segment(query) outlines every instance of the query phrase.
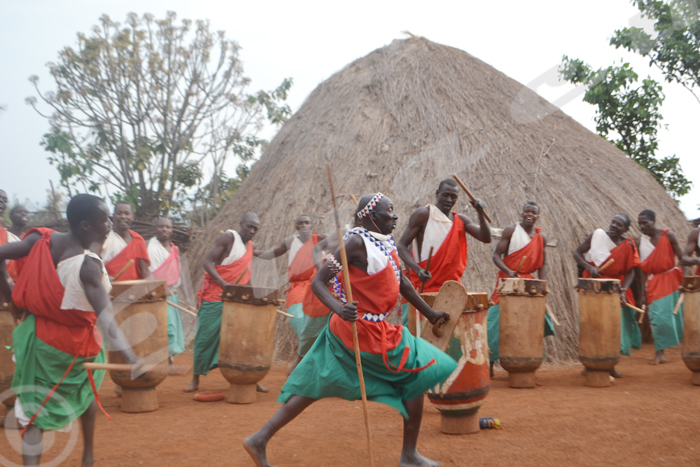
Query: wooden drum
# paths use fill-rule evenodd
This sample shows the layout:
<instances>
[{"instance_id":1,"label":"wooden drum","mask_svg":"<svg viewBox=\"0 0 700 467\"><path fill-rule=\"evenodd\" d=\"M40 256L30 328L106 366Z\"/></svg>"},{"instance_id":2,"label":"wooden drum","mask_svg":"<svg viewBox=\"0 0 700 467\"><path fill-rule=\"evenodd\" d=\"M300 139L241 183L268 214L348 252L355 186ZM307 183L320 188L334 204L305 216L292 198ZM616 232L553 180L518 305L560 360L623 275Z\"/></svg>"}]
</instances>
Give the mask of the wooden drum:
<instances>
[{"instance_id":1,"label":"wooden drum","mask_svg":"<svg viewBox=\"0 0 700 467\"><path fill-rule=\"evenodd\" d=\"M12 333L14 329L14 322L9 309L7 301L0 294L0 395L10 390L15 368L15 364L12 360L13 353L5 347L12 346ZM5 404L8 408L13 407L15 398L13 395L0 401Z\"/></svg>"},{"instance_id":2,"label":"wooden drum","mask_svg":"<svg viewBox=\"0 0 700 467\"><path fill-rule=\"evenodd\" d=\"M428 392L428 398L441 413L441 432L449 434L464 434L480 432L478 412L490 388L487 330L488 298L487 293L464 291L467 295L467 302L463 312L457 319L457 323L445 352L458 362L457 368L445 381L437 386L435 392Z\"/></svg>"},{"instance_id":3,"label":"wooden drum","mask_svg":"<svg viewBox=\"0 0 700 467\"><path fill-rule=\"evenodd\" d=\"M692 371L691 381L693 385L700 385L700 276L690 276L684 278L682 286L682 291L684 298L683 312L684 324L684 332L682 346L682 358L688 369Z\"/></svg>"},{"instance_id":4,"label":"wooden drum","mask_svg":"<svg viewBox=\"0 0 700 467\"><path fill-rule=\"evenodd\" d=\"M121 411L131 413L149 412L157 410L158 404L155 387L165 379L169 371L167 363L168 355L167 284L165 280L134 280L114 282L111 294L115 318L137 356L143 359L146 364L158 365L136 379L132 379L130 372L109 370L111 379L122 388ZM119 352L110 350L108 357L110 363L126 363Z\"/></svg>"},{"instance_id":5,"label":"wooden drum","mask_svg":"<svg viewBox=\"0 0 700 467\"><path fill-rule=\"evenodd\" d=\"M535 377L535 372L541 365L543 358L543 350L544 328L546 308L547 282L543 280L516 278L501 278L497 287L500 303L499 325L500 341L500 364L509 374L509 387L514 388L534 388L536 384Z\"/></svg>"},{"instance_id":6,"label":"wooden drum","mask_svg":"<svg viewBox=\"0 0 700 467\"><path fill-rule=\"evenodd\" d=\"M230 384L230 389L225 399L230 403L247 404L256 402L256 384L264 378L270 369L274 351L274 341L278 302L276 289L238 285L230 285L223 288L223 308L219 354L219 368L224 377Z\"/></svg>"},{"instance_id":7,"label":"wooden drum","mask_svg":"<svg viewBox=\"0 0 700 467\"><path fill-rule=\"evenodd\" d=\"M586 386L595 387L610 387L610 372L620 360L621 323L620 286L620 281L616 279L588 279L580 278L578 283L580 332L579 351L579 359L586 368Z\"/></svg>"}]
</instances>

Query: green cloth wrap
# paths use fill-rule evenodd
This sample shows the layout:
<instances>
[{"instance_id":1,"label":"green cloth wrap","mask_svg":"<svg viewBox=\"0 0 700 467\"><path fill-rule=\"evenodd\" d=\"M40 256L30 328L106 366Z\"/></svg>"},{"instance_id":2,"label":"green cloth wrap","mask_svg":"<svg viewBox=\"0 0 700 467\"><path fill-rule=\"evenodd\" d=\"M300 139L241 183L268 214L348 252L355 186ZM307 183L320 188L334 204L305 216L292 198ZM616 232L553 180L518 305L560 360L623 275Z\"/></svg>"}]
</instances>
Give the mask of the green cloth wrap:
<instances>
[{"instance_id":1,"label":"green cloth wrap","mask_svg":"<svg viewBox=\"0 0 700 467\"><path fill-rule=\"evenodd\" d=\"M490 306L487 317L487 334L489 350L489 357L490 363L500 359L499 347L500 339L499 325L500 309L500 305L495 305L491 307ZM554 325L549 315L545 313L544 333L544 337L555 335Z\"/></svg>"},{"instance_id":2,"label":"green cloth wrap","mask_svg":"<svg viewBox=\"0 0 700 467\"><path fill-rule=\"evenodd\" d=\"M173 356L179 354L185 350L184 332L180 310L168 305L168 339L169 355ZM179 298L177 294L174 294L168 297L168 301L179 304Z\"/></svg>"},{"instance_id":3,"label":"green cloth wrap","mask_svg":"<svg viewBox=\"0 0 700 467\"><path fill-rule=\"evenodd\" d=\"M622 307L621 312L621 354L627 356L631 355L631 349L641 349L641 341L642 343L641 333L636 318L636 311L628 307Z\"/></svg>"},{"instance_id":4,"label":"green cloth wrap","mask_svg":"<svg viewBox=\"0 0 700 467\"><path fill-rule=\"evenodd\" d=\"M74 356L61 351L47 344L35 336L35 316L31 314L13 331L13 349L16 361L16 367L11 387L19 398L24 412L30 419L39 408L51 389L60 381L73 360ZM86 411L95 398L88 377L88 372L82 366L86 361L102 363L106 362L105 353L102 349L97 356L88 358L82 357L77 358L70 371L58 387L53 395L41 409L33 424L43 430L53 430L60 429L79 417ZM99 390L105 374L105 370L94 370L93 375L96 388Z\"/></svg>"},{"instance_id":5,"label":"green cloth wrap","mask_svg":"<svg viewBox=\"0 0 700 467\"><path fill-rule=\"evenodd\" d=\"M656 300L649 304L648 309L649 320L651 324L655 347L657 351L676 346L679 344L683 336L683 304L679 308L678 314L674 315L673 311L679 298L680 292L676 291L666 296Z\"/></svg>"},{"instance_id":6,"label":"green cloth wrap","mask_svg":"<svg viewBox=\"0 0 700 467\"><path fill-rule=\"evenodd\" d=\"M407 332L403 332L401 341L397 347L387 352L389 360L393 365L398 365L405 347L410 347L410 352L404 368L411 369L426 365L434 358L437 362L421 371L412 373L404 372L393 373L387 369L380 354L361 352L361 356L367 399L372 401L384 403L400 411L404 418L409 418L403 402L421 395L427 390L444 381L457 368L457 363L449 356L424 340L413 336ZM277 401L284 403L293 395L319 399L329 397L338 397L352 401L361 399L361 395L354 351L346 347L341 340L330 331L329 327L325 327L310 350L292 373L280 393Z\"/></svg>"},{"instance_id":7,"label":"green cloth wrap","mask_svg":"<svg viewBox=\"0 0 700 467\"><path fill-rule=\"evenodd\" d=\"M331 314L325 316L312 318L303 312L303 303L298 303L290 306L286 311L294 316L294 318L287 318L290 324L299 341L298 353L302 358L310 350L321 331L327 326L330 320Z\"/></svg>"},{"instance_id":8,"label":"green cloth wrap","mask_svg":"<svg viewBox=\"0 0 700 467\"><path fill-rule=\"evenodd\" d=\"M207 375L210 370L218 366L218 362L220 335L220 331L222 319L223 301L211 302L203 301L198 311L197 320L197 328L194 343L193 375Z\"/></svg>"}]
</instances>

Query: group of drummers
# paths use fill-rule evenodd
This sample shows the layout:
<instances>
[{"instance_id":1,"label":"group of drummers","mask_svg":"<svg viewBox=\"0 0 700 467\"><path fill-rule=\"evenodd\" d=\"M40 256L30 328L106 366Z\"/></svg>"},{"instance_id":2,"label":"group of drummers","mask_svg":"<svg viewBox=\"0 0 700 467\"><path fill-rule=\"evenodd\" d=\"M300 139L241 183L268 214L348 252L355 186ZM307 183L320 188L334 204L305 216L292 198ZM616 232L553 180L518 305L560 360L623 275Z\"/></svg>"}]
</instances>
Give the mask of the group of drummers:
<instances>
[{"instance_id":1,"label":"group of drummers","mask_svg":"<svg viewBox=\"0 0 700 467\"><path fill-rule=\"evenodd\" d=\"M244 441L244 447L257 466L268 466L266 447L273 435L316 400L331 396L357 401L361 396L354 351L359 345L367 399L385 403L397 409L404 417L404 437L399 466L439 466L416 451L425 392L449 377L458 366L453 358L415 335L422 319L433 324L450 320L450 314L432 309L419 294L437 292L448 281L461 281L467 266L467 234L484 243L492 242L492 233L482 200L472 199L478 222L454 210L459 197L459 184L450 178L439 182L433 203L414 211L397 243L392 235L398 219L391 199L382 193L367 194L359 200L353 222L347 226L343 237L344 255L340 253L338 236L312 233L313 218L301 214L295 221L296 234L268 251L256 248L252 240L261 226L256 213L242 215L238 228L221 233L203 262L205 280L197 295L197 327L194 342L193 379L184 391L198 391L200 378L218 365L223 288L231 284L250 285L254 258L268 260L287 254L289 288L286 294L286 313L299 342L298 357L277 400L284 405L262 428ZM93 465L92 431L99 401L97 392L105 372L82 369L83 362L106 361L97 323L109 345L121 350L124 360L138 368L145 363L133 352L113 317L109 295L112 280L157 278L167 281L170 301L176 303L181 271L178 249L170 240L173 225L167 217L156 220L156 234L148 243L130 227L134 216L132 205L120 200L111 214L102 199L85 194L73 196L66 209L70 230L64 234L39 227L11 237L0 227L0 290L18 324L13 334L13 349L16 366L12 387L35 385L45 391L18 391L14 414L23 429L24 465L39 465L43 430L59 429L80 417L85 439L82 465ZM656 213L644 209L636 219L643 236L635 241L625 236L632 222L627 214L615 214L607 230L595 229L573 253L584 277L620 280L621 354L642 346L636 310L647 309L656 348L653 364L667 362L663 349L678 345L683 336L682 305L677 307L683 274L676 264L700 267L700 229L692 230L684 251L672 230L655 227ZM492 256L500 278L547 279L546 236L537 225L541 207L529 201L522 208L520 222L503 229ZM488 312L488 345L491 368L499 358L499 294L494 292ZM180 311L170 306L167 314L170 358L185 349ZM629 287L639 273L643 289L637 304ZM401 326L386 321L401 299ZM544 336L555 334L551 315L544 318ZM7 206L7 195L0 189L0 216ZM47 391L62 396L62 405L53 401ZM352 300L342 277L348 275ZM258 384L258 391L269 391ZM612 376L621 377L613 368Z\"/></svg>"}]
</instances>

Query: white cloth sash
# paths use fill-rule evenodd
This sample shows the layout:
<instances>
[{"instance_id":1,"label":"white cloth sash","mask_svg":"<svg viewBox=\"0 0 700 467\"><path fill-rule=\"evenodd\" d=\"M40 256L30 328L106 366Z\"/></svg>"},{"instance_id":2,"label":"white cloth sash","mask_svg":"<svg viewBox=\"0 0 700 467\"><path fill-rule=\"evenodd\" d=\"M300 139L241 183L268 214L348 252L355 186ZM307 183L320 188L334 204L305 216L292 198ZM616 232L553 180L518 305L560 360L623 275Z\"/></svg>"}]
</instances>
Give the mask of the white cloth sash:
<instances>
[{"instance_id":1,"label":"white cloth sash","mask_svg":"<svg viewBox=\"0 0 700 467\"><path fill-rule=\"evenodd\" d=\"M654 251L655 247L651 242L650 237L646 235L642 235L641 238L639 248L640 259L643 263L651 254Z\"/></svg>"},{"instance_id":2,"label":"white cloth sash","mask_svg":"<svg viewBox=\"0 0 700 467\"><path fill-rule=\"evenodd\" d=\"M610 256L610 252L617 246L610 238L604 230L599 228L594 231L591 238L591 245L589 250L584 255L584 259L588 262L594 263L596 267L600 267L605 260Z\"/></svg>"},{"instance_id":3,"label":"white cloth sash","mask_svg":"<svg viewBox=\"0 0 700 467\"><path fill-rule=\"evenodd\" d=\"M300 249L303 245L303 244L299 238L299 236L294 236L291 244L289 250L288 266L291 266L294 259L296 255Z\"/></svg>"},{"instance_id":4,"label":"white cloth sash","mask_svg":"<svg viewBox=\"0 0 700 467\"><path fill-rule=\"evenodd\" d=\"M417 242L415 238L412 244L413 257L419 262L427 260L430 252L430 248L433 247L433 255L435 255L452 228L453 222L441 211L433 204L428 205L430 211L429 218L424 230L422 247L419 256L418 253Z\"/></svg>"},{"instance_id":5,"label":"white cloth sash","mask_svg":"<svg viewBox=\"0 0 700 467\"><path fill-rule=\"evenodd\" d=\"M150 272L152 273L160 268L165 261L169 258L172 251L169 252L157 239L156 237L152 237L147 244L147 250L149 258L151 262L149 268ZM178 279L178 282L171 287L175 288L179 287L181 283L181 279Z\"/></svg>"},{"instance_id":6,"label":"white cloth sash","mask_svg":"<svg viewBox=\"0 0 700 467\"><path fill-rule=\"evenodd\" d=\"M127 242L118 234L111 230L109 233L102 246L101 257L103 262L107 263L119 254L123 249L127 247Z\"/></svg>"},{"instance_id":7,"label":"white cloth sash","mask_svg":"<svg viewBox=\"0 0 700 467\"><path fill-rule=\"evenodd\" d=\"M228 257L222 261L221 265L227 265L232 263L238 260L244 256L247 250L247 248L238 232L234 230L227 230L232 234L234 238L234 242L230 253Z\"/></svg>"},{"instance_id":8,"label":"white cloth sash","mask_svg":"<svg viewBox=\"0 0 700 467\"><path fill-rule=\"evenodd\" d=\"M518 222L511 237L508 249L508 255L520 250L529 244L533 240Z\"/></svg>"},{"instance_id":9,"label":"white cloth sash","mask_svg":"<svg viewBox=\"0 0 700 467\"><path fill-rule=\"evenodd\" d=\"M22 240L14 234L8 230L6 230L7 234L7 243L16 242L18 242Z\"/></svg>"},{"instance_id":10,"label":"white cloth sash","mask_svg":"<svg viewBox=\"0 0 700 467\"><path fill-rule=\"evenodd\" d=\"M76 310L90 312L95 311L85 295L84 286L80 279L80 271L86 256L97 259L101 263L102 275L101 281L107 292L112 289L108 274L101 259L94 253L86 250L83 254L77 255L61 261L57 266L57 272L60 280L65 290L61 305L61 309L68 310Z\"/></svg>"}]
</instances>

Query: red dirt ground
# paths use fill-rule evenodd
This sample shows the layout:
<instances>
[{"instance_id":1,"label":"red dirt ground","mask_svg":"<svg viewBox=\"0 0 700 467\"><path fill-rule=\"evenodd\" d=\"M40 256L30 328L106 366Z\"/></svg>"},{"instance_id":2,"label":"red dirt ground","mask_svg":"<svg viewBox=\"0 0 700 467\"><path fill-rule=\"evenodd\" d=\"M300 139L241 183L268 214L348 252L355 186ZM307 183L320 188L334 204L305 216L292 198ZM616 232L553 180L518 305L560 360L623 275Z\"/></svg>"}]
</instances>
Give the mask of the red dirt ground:
<instances>
[{"instance_id":1,"label":"red dirt ground","mask_svg":"<svg viewBox=\"0 0 700 467\"><path fill-rule=\"evenodd\" d=\"M507 373L498 370L480 415L500 418L506 430L483 430L478 434L459 436L441 434L439 429L440 415L426 400L419 450L422 454L442 462L443 466L526 466L559 465L594 466L607 465L700 465L700 387L690 385L690 373L680 359L679 348L667 351L671 364L649 366L646 362L653 354L653 346L647 345L640 351L633 351L632 357L623 357L618 369L628 376L608 388L585 388L580 365L547 367L537 371L540 388L519 390L507 388ZM201 403L181 391L189 381L190 375L170 376L158 388L160 407L158 411L142 414L123 414L113 393L114 383L107 377L99 393L112 421L99 414L96 431L96 466L254 466L240 444L244 438L258 429L280 406L275 400L285 379L285 368L274 368L262 382L272 390L252 405L233 405L225 402ZM361 403L330 399L316 403L273 438L268 450L270 462L279 467L319 466L368 466ZM400 452L402 419L398 413L380 404L370 403L376 466L396 466ZM18 434L17 430L3 430L0 440L0 466L22 462L15 448ZM216 369L202 381L201 390L225 390L228 386ZM42 459L47 463L63 449L70 434L56 434L54 444ZM80 438L64 465L78 465L83 444ZM176 356L176 364L185 365L191 362L191 353Z\"/></svg>"}]
</instances>

